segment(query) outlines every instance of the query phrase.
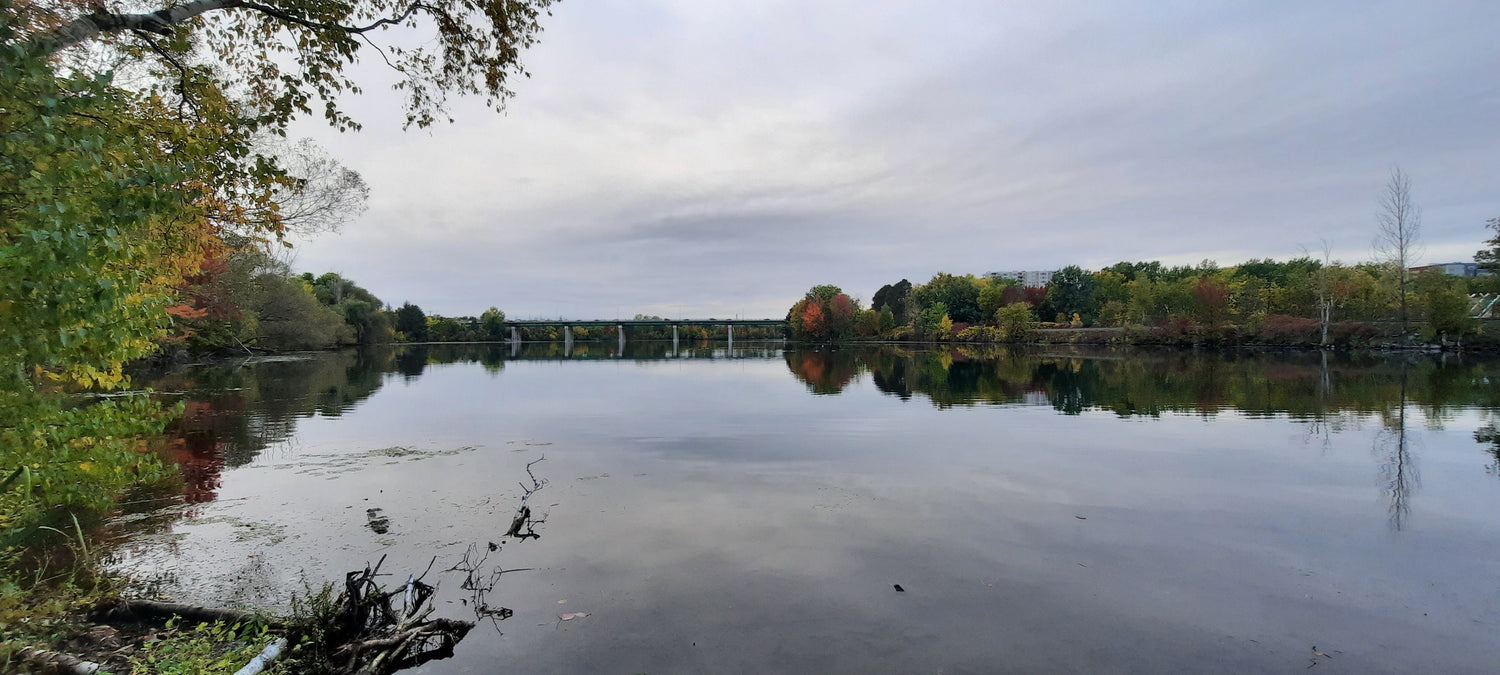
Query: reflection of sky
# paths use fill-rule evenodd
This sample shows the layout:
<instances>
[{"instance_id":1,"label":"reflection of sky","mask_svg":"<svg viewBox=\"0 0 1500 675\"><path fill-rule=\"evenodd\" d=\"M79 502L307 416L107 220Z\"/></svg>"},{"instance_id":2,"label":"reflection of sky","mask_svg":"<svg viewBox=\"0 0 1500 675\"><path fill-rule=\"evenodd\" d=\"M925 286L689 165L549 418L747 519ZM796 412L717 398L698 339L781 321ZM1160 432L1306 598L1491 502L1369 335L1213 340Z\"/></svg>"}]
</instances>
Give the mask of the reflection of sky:
<instances>
[{"instance_id":1,"label":"reflection of sky","mask_svg":"<svg viewBox=\"0 0 1500 675\"><path fill-rule=\"evenodd\" d=\"M1228 413L1127 419L1099 411L1064 417L1048 407L990 406L943 408L880 394L865 374L839 396L814 396L777 359L711 362L509 362L498 377L471 363L429 367L417 380L393 380L343 418L306 418L297 426L296 453L225 473L220 496L176 544L183 596L221 594L248 574L291 585L302 568L312 579L329 578L386 554L392 572L451 565L469 542L499 541L517 500L525 462L547 455L535 470L551 484L531 502L546 517L541 540L505 545L497 558L507 567L536 567L504 577L497 597L516 612L501 635L475 631L452 661L430 665L429 672L489 672L499 663L525 672L966 671L1286 671L1306 669L1313 644L1350 672L1485 670L1500 653L1488 627L1496 621L1500 487L1470 435L1479 421L1472 411L1455 414L1442 430L1411 425L1412 453L1421 477L1404 530L1391 531L1379 477L1378 422L1354 420L1323 438L1307 424ZM364 456L358 465L338 466L337 459L393 445L459 453L423 457ZM392 520L389 536L365 530L365 509L377 506ZM449 616L462 617L457 578L441 575ZM555 614L578 611L590 617L559 625ZM241 522L275 524L258 532Z\"/></svg>"}]
</instances>

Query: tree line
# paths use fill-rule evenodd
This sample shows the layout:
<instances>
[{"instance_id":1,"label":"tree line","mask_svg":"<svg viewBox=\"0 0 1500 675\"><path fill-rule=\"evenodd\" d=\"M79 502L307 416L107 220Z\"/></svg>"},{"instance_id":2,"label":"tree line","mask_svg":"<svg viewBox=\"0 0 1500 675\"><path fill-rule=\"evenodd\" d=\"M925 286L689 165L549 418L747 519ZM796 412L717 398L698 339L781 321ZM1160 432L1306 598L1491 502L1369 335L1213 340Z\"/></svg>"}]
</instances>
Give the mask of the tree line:
<instances>
[{"instance_id":1,"label":"tree line","mask_svg":"<svg viewBox=\"0 0 1500 675\"><path fill-rule=\"evenodd\" d=\"M1303 257L1288 260L1254 259L1226 268L1207 260L1195 266L1166 266L1159 262L1122 262L1093 271L1072 264L1055 272L1044 287L1028 287L1008 278L938 273L920 285L905 279L878 288L868 309L835 286L815 286L789 310L787 320L793 339L820 342L854 339L1013 342L1026 340L1036 328L1143 327L1179 332L1230 332L1273 342L1343 343L1369 337L1372 322L1397 321L1401 318L1402 275L1380 262L1346 265ZM1424 322L1429 336L1462 337L1476 330L1469 316L1470 294L1500 292L1500 280L1494 277L1463 278L1432 271L1410 277L1410 310Z\"/></svg>"},{"instance_id":2,"label":"tree line","mask_svg":"<svg viewBox=\"0 0 1500 675\"><path fill-rule=\"evenodd\" d=\"M833 285L815 285L789 309L786 320L791 338L802 341L829 342L855 339L984 342L1019 342L1035 338L1035 328L1135 328L1128 336L1144 341L1301 343L1346 345L1366 343L1379 336L1410 337L1413 318L1421 323L1421 336L1429 341L1464 338L1478 331L1470 310L1470 295L1500 293L1500 276L1462 277L1411 267L1420 251L1421 209L1414 203L1410 177L1396 167L1381 191L1376 217L1375 260L1348 265L1331 259L1326 242L1320 259L1307 255L1287 260L1253 259L1225 268L1208 259L1195 266L1167 266L1158 261L1124 261L1093 271L1072 264L1054 272L1045 286L1026 286L1010 278L937 273L921 285L903 279L875 290L868 307ZM1500 217L1485 222L1496 233L1474 257L1483 270L1500 273Z\"/></svg>"}]
</instances>

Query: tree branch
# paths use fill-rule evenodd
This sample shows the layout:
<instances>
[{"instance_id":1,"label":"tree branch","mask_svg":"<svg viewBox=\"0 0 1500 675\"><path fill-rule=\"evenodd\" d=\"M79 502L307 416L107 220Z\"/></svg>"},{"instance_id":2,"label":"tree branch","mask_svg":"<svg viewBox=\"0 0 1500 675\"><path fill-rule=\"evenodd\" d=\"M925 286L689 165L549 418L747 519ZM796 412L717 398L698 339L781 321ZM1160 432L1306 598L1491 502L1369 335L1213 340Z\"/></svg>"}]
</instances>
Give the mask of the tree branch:
<instances>
[{"instance_id":1,"label":"tree branch","mask_svg":"<svg viewBox=\"0 0 1500 675\"><path fill-rule=\"evenodd\" d=\"M91 39L102 33L114 33L129 30L149 32L164 36L171 36L175 25L209 11L237 7L237 0L193 0L184 4L148 13L130 14L121 14L99 11L86 15L32 38L31 46L43 55L48 55Z\"/></svg>"},{"instance_id":2,"label":"tree branch","mask_svg":"<svg viewBox=\"0 0 1500 675\"><path fill-rule=\"evenodd\" d=\"M226 0L235 6L255 10L272 17L310 29L338 31L353 34L362 34L383 26L399 24L420 9L430 12L436 12L435 8L420 2L415 2L399 15L380 19L366 26L354 27L328 22L315 21L294 15L279 9L248 0Z\"/></svg>"},{"instance_id":3,"label":"tree branch","mask_svg":"<svg viewBox=\"0 0 1500 675\"><path fill-rule=\"evenodd\" d=\"M140 30L133 30L147 45L150 49L165 60L177 70L179 75L178 79L177 90L179 96L178 107L178 119L185 119L184 106L191 106L196 116L201 121L197 104L191 100L188 91L188 69L169 52L158 44L150 34Z\"/></svg>"},{"instance_id":4,"label":"tree branch","mask_svg":"<svg viewBox=\"0 0 1500 675\"><path fill-rule=\"evenodd\" d=\"M86 15L32 38L30 45L42 55L48 55L91 39L102 33L115 33L125 31L138 31L170 37L175 27L187 20L210 11L241 8L249 9L280 20L309 29L361 34L386 26L400 24L419 10L436 13L436 8L421 2L414 2L398 15L379 19L365 26L347 26L335 23L311 20L274 7L249 0L193 0L184 4L148 13L124 14L99 11Z\"/></svg>"}]
</instances>

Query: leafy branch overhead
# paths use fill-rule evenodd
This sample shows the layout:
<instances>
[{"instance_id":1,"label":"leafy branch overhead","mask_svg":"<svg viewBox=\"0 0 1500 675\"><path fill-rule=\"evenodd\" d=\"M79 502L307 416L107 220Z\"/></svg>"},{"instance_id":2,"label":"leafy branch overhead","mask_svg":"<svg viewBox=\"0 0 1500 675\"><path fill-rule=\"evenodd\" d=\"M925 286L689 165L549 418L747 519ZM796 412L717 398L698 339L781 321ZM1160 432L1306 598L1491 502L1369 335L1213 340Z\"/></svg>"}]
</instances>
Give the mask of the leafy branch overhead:
<instances>
[{"instance_id":1,"label":"leafy branch overhead","mask_svg":"<svg viewBox=\"0 0 1500 675\"><path fill-rule=\"evenodd\" d=\"M262 126L278 130L298 114L312 113L315 102L321 102L322 114L338 129L357 129L360 125L338 108L337 95L361 91L346 70L367 47L403 76L393 87L406 93L406 126L425 127L444 117L449 95L481 95L492 108L500 109L513 92L510 86L513 77L528 75L519 61L520 52L538 41L541 18L554 0L267 0L196 0L166 3L150 12L133 3L68 0L11 0L20 39L30 56L49 56L103 45L131 58L150 59L164 80L187 83L177 91L184 99L196 97L205 86L245 93Z\"/></svg>"}]
</instances>

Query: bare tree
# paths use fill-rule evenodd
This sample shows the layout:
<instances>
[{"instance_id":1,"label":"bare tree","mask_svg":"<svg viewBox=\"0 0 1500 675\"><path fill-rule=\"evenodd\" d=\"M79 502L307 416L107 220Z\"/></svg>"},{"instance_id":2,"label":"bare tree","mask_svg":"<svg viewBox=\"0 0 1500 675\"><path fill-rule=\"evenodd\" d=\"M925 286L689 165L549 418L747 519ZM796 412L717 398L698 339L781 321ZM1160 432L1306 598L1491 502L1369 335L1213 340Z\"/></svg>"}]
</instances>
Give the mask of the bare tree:
<instances>
[{"instance_id":1,"label":"bare tree","mask_svg":"<svg viewBox=\"0 0 1500 675\"><path fill-rule=\"evenodd\" d=\"M257 224L269 222L273 213L279 222L284 234L306 236L336 231L342 224L356 218L366 210L369 189L359 173L345 167L309 138L292 143L270 134L257 139L256 152L272 160L284 169L287 180L279 182L268 204L246 204L243 209L248 220Z\"/></svg>"},{"instance_id":2,"label":"bare tree","mask_svg":"<svg viewBox=\"0 0 1500 675\"><path fill-rule=\"evenodd\" d=\"M1403 334L1408 331L1408 290L1411 279L1411 266L1414 259L1421 255L1420 243L1421 209L1412 201L1410 178L1398 167L1394 167L1380 197L1377 217L1378 232L1374 245L1378 257L1392 267L1397 275L1401 325Z\"/></svg>"},{"instance_id":3,"label":"bare tree","mask_svg":"<svg viewBox=\"0 0 1500 675\"><path fill-rule=\"evenodd\" d=\"M1331 247L1326 239L1320 240L1322 257L1318 267L1314 273L1315 290L1317 295L1316 308L1321 335L1320 344L1325 346L1328 341L1328 334L1329 326L1332 320L1334 306L1337 300L1333 291ZM1308 256L1308 249L1302 248L1303 254Z\"/></svg>"}]
</instances>

